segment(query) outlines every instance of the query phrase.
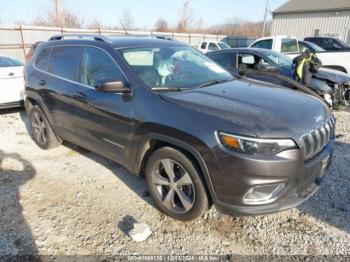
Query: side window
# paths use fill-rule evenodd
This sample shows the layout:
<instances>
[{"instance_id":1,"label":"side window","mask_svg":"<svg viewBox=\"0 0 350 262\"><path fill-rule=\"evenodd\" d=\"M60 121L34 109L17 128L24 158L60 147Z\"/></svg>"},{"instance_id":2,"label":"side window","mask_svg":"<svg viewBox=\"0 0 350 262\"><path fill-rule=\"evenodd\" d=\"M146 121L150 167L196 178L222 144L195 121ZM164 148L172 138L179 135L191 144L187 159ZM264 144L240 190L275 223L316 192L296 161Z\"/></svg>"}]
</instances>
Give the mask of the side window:
<instances>
[{"instance_id":1,"label":"side window","mask_svg":"<svg viewBox=\"0 0 350 262\"><path fill-rule=\"evenodd\" d=\"M296 39L288 38L283 38L281 44L281 52L284 53L297 53L299 52L298 48L298 44Z\"/></svg>"},{"instance_id":2,"label":"side window","mask_svg":"<svg viewBox=\"0 0 350 262\"><path fill-rule=\"evenodd\" d=\"M255 43L252 47L255 48L257 48L270 49L271 51L272 47L272 39L265 39L267 40L262 40Z\"/></svg>"},{"instance_id":3,"label":"side window","mask_svg":"<svg viewBox=\"0 0 350 262\"><path fill-rule=\"evenodd\" d=\"M202 49L206 49L207 45L207 42L202 42L200 49L201 48Z\"/></svg>"},{"instance_id":4,"label":"side window","mask_svg":"<svg viewBox=\"0 0 350 262\"><path fill-rule=\"evenodd\" d=\"M75 46L63 46L59 47L55 47L52 52L50 62L50 73L54 74L61 77L71 80L75 80L78 67L80 59L80 55L81 47Z\"/></svg>"},{"instance_id":5,"label":"side window","mask_svg":"<svg viewBox=\"0 0 350 262\"><path fill-rule=\"evenodd\" d=\"M83 51L82 60L80 68L80 73L79 80L82 84L94 87L99 83L111 82L116 81L125 81L124 76L110 56L105 52L99 49L91 47L85 47Z\"/></svg>"},{"instance_id":6,"label":"side window","mask_svg":"<svg viewBox=\"0 0 350 262\"><path fill-rule=\"evenodd\" d=\"M218 46L214 43L209 43L208 50L215 51L213 50L218 50L219 49Z\"/></svg>"},{"instance_id":7,"label":"side window","mask_svg":"<svg viewBox=\"0 0 350 262\"><path fill-rule=\"evenodd\" d=\"M255 59L253 55L249 54L239 54L239 56L238 60L239 64L243 64L241 63L248 65L253 65L255 63Z\"/></svg>"},{"instance_id":8,"label":"side window","mask_svg":"<svg viewBox=\"0 0 350 262\"><path fill-rule=\"evenodd\" d=\"M234 69L233 53L224 53L222 54L217 54L209 57L218 64L226 69Z\"/></svg>"},{"instance_id":9,"label":"side window","mask_svg":"<svg viewBox=\"0 0 350 262\"><path fill-rule=\"evenodd\" d=\"M50 54L52 49L53 48L46 48L42 50L38 56L35 62L35 66L39 69L40 69L44 71L48 71L49 63Z\"/></svg>"}]
</instances>

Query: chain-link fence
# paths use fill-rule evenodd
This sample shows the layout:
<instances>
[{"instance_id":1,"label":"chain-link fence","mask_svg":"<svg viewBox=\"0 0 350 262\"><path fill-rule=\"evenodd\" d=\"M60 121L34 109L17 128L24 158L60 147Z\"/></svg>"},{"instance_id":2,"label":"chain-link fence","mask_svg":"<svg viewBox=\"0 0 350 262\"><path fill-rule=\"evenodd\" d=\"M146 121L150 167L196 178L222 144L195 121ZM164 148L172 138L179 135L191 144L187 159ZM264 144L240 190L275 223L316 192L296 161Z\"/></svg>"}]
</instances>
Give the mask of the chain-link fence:
<instances>
[{"instance_id":1,"label":"chain-link fence","mask_svg":"<svg viewBox=\"0 0 350 262\"><path fill-rule=\"evenodd\" d=\"M67 34L71 33L76 34L97 34L121 36L122 35L136 35L145 36L149 35L168 36L173 38L179 41L184 42L193 46L198 46L199 42L205 40L222 40L226 35L199 34L185 33L179 33L140 31L107 30L103 29L80 29L66 28L52 27L30 26L23 26L19 25L11 26L0 25L0 54L8 55L24 62L29 49L35 42L48 40L52 35Z\"/></svg>"}]
</instances>

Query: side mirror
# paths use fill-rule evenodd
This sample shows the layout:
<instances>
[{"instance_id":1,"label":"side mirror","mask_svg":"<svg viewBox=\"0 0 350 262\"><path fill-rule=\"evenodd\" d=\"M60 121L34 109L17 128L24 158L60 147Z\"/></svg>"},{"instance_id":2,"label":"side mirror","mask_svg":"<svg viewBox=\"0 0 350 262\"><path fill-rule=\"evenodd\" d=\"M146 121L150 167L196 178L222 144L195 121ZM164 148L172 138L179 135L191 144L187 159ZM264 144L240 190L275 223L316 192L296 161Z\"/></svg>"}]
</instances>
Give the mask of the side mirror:
<instances>
[{"instance_id":1,"label":"side mirror","mask_svg":"<svg viewBox=\"0 0 350 262\"><path fill-rule=\"evenodd\" d=\"M109 93L128 94L132 93L131 92L131 91L128 85L127 85L122 81L115 81L111 82L107 82L99 84L98 83L95 87L98 92Z\"/></svg>"}]
</instances>

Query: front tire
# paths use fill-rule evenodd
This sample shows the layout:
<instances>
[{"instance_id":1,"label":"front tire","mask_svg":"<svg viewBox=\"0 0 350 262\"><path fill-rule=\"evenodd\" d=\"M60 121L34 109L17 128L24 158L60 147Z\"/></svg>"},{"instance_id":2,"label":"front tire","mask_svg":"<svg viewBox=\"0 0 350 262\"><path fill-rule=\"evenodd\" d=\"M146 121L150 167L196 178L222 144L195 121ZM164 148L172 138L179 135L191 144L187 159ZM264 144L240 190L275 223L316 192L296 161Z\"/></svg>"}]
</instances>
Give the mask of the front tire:
<instances>
[{"instance_id":1,"label":"front tire","mask_svg":"<svg viewBox=\"0 0 350 262\"><path fill-rule=\"evenodd\" d=\"M58 146L59 142L52 129L45 115L38 105L32 106L28 114L29 116L29 122L31 134L31 136L35 143L41 148L47 150Z\"/></svg>"},{"instance_id":2,"label":"front tire","mask_svg":"<svg viewBox=\"0 0 350 262\"><path fill-rule=\"evenodd\" d=\"M190 159L183 153L171 147L163 147L154 152L148 160L145 173L150 193L160 210L169 216L178 220L186 221L193 220L201 216L208 210L209 206L208 198L200 172L198 170Z\"/></svg>"}]
</instances>

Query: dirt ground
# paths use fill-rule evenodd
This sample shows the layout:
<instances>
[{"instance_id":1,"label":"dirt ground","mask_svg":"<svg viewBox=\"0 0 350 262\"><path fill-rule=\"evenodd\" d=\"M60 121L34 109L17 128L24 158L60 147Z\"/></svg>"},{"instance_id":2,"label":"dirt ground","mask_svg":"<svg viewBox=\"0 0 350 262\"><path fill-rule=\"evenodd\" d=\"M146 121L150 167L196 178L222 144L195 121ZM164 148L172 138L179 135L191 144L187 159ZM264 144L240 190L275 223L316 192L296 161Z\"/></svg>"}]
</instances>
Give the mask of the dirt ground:
<instances>
[{"instance_id":1,"label":"dirt ground","mask_svg":"<svg viewBox=\"0 0 350 262\"><path fill-rule=\"evenodd\" d=\"M350 255L350 211L342 211L339 205L350 203L350 112L336 112L337 120L337 138L334 161L318 193L300 207L277 214L255 217L236 218L221 215L213 208L200 219L193 222L178 222L167 217L158 211L148 194L145 181L128 173L125 169L90 152L66 143L58 148L48 151L43 151L36 146L29 136L26 129L26 115L24 111L12 110L0 112L0 255L34 254L49 255L82 255L155 254L257 254ZM146 241L139 243L133 241L126 233L135 221L148 224L153 233Z\"/></svg>"}]
</instances>

